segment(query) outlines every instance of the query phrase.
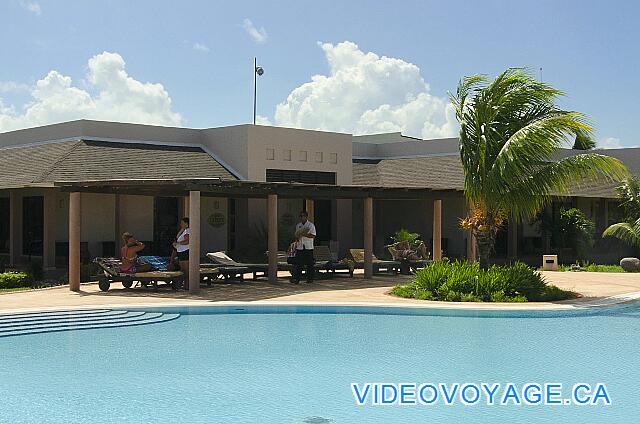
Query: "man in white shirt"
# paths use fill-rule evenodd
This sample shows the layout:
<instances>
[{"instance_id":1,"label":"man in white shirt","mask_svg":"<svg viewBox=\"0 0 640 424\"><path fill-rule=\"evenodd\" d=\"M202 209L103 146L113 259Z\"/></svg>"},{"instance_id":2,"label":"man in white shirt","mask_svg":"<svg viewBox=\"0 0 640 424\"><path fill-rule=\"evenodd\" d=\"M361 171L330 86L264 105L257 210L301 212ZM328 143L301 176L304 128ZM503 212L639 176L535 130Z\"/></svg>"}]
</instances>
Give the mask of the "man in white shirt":
<instances>
[{"instance_id":1,"label":"man in white shirt","mask_svg":"<svg viewBox=\"0 0 640 424\"><path fill-rule=\"evenodd\" d=\"M306 267L306 274L307 282L312 283L314 276L314 257L313 253L314 245L314 239L316 236L316 230L314 224L308 220L308 213L305 211L300 211L300 221L296 226L295 236L296 242L296 257L293 275L291 282L298 284L302 273L302 268Z\"/></svg>"}]
</instances>

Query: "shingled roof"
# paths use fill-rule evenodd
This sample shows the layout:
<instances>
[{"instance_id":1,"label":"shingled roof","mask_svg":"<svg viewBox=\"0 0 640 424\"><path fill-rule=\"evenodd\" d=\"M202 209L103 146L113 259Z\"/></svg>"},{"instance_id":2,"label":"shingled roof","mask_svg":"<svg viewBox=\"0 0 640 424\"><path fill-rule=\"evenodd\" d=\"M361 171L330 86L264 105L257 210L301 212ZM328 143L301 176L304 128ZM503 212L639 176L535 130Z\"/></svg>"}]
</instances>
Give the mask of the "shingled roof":
<instances>
[{"instance_id":1,"label":"shingled roof","mask_svg":"<svg viewBox=\"0 0 640 424\"><path fill-rule=\"evenodd\" d=\"M142 143L126 143L78 140L27 146L20 146L0 149L1 189L14 188L68 181L87 181L142 178L149 179L215 178L223 180L235 180L238 179L200 147L158 145Z\"/></svg>"},{"instance_id":2,"label":"shingled roof","mask_svg":"<svg viewBox=\"0 0 640 424\"><path fill-rule=\"evenodd\" d=\"M388 187L401 187L430 188L436 190L463 190L464 184L464 175L459 156L455 155L418 157L413 158L354 161L353 166L353 184L362 185ZM583 182L570 190L570 195L578 197L609 198L617 198L614 188L617 184L605 181L596 181L592 180ZM627 165L635 175L640 175L640 168L635 166L640 164L640 160ZM616 156L627 164L626 158L619 155L610 155ZM597 153L607 154L609 152L595 151ZM574 150L573 154L581 153Z\"/></svg>"},{"instance_id":3,"label":"shingled roof","mask_svg":"<svg viewBox=\"0 0 640 424\"><path fill-rule=\"evenodd\" d=\"M357 185L367 185L387 187L423 187L437 190L446 189L463 190L464 176L458 155L421 157L400 159L383 159L376 163L368 162L362 163L354 162L353 167L353 183Z\"/></svg>"}]
</instances>

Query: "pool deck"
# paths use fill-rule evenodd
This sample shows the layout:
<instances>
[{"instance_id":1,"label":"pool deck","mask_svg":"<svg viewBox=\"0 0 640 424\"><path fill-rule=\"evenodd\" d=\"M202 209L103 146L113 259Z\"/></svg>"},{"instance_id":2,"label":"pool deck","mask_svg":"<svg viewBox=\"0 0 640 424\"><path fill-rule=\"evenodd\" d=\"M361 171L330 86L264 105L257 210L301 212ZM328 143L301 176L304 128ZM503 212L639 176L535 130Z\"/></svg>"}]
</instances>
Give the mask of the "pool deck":
<instances>
[{"instance_id":1,"label":"pool deck","mask_svg":"<svg viewBox=\"0 0 640 424\"><path fill-rule=\"evenodd\" d=\"M117 283L107 292L101 292L96 284L82 284L80 292L70 292L67 286L0 294L0 314L20 311L109 307L180 305L217 305L256 303L279 304L370 305L480 309L569 309L609 305L634 300L640 297L640 274L608 273L544 272L545 278L552 284L582 294L581 298L568 301L548 303L474 303L425 301L399 298L388 294L393 286L408 281L410 276L377 275L372 279L364 279L361 273L351 278L338 278L318 280L312 284L293 285L283 278L279 284L269 284L263 280L214 284L211 288L203 286L198 295L161 287L157 292L152 289L124 289Z\"/></svg>"}]
</instances>

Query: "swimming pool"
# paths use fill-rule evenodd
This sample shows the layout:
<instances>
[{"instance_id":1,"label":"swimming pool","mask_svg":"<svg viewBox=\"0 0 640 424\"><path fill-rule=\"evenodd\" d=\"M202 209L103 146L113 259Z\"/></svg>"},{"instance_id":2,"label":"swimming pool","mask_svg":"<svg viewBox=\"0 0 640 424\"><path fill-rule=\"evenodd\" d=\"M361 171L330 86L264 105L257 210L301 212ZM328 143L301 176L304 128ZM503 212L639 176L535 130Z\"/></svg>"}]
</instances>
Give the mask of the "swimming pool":
<instances>
[{"instance_id":1,"label":"swimming pool","mask_svg":"<svg viewBox=\"0 0 640 424\"><path fill-rule=\"evenodd\" d=\"M462 422L469 423L510 422L619 423L634 422L640 413L637 395L640 378L640 305L571 311L463 311L434 309L321 306L242 306L75 311L0 317L0 422L142 422L275 423ZM565 406L495 406L479 405L356 406L350 383L381 382L479 382L512 382L520 384L529 382L606 383L613 405L597 407ZM85 330L57 331L80 327Z\"/></svg>"}]
</instances>

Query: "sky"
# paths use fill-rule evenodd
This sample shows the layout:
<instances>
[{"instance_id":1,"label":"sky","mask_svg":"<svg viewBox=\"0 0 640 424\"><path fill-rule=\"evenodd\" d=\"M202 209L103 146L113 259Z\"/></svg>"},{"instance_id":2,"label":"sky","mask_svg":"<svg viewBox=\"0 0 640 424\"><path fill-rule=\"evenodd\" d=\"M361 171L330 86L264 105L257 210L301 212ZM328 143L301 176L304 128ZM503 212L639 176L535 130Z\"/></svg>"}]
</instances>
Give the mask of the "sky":
<instances>
[{"instance_id":1,"label":"sky","mask_svg":"<svg viewBox=\"0 0 640 424\"><path fill-rule=\"evenodd\" d=\"M535 1L304 1L178 1L0 0L0 132L81 118L201 128L248 123L253 115L253 57L266 72L258 78L258 123L361 134L400 131L407 135L426 138L456 136L457 126L448 97L463 76L481 73L494 76L509 67L527 67L535 76L567 93L561 107L587 113L600 147L610 148L640 145L633 123L637 117L638 70L640 66L638 17L640 4L630 1L539 0Z\"/></svg>"}]
</instances>

